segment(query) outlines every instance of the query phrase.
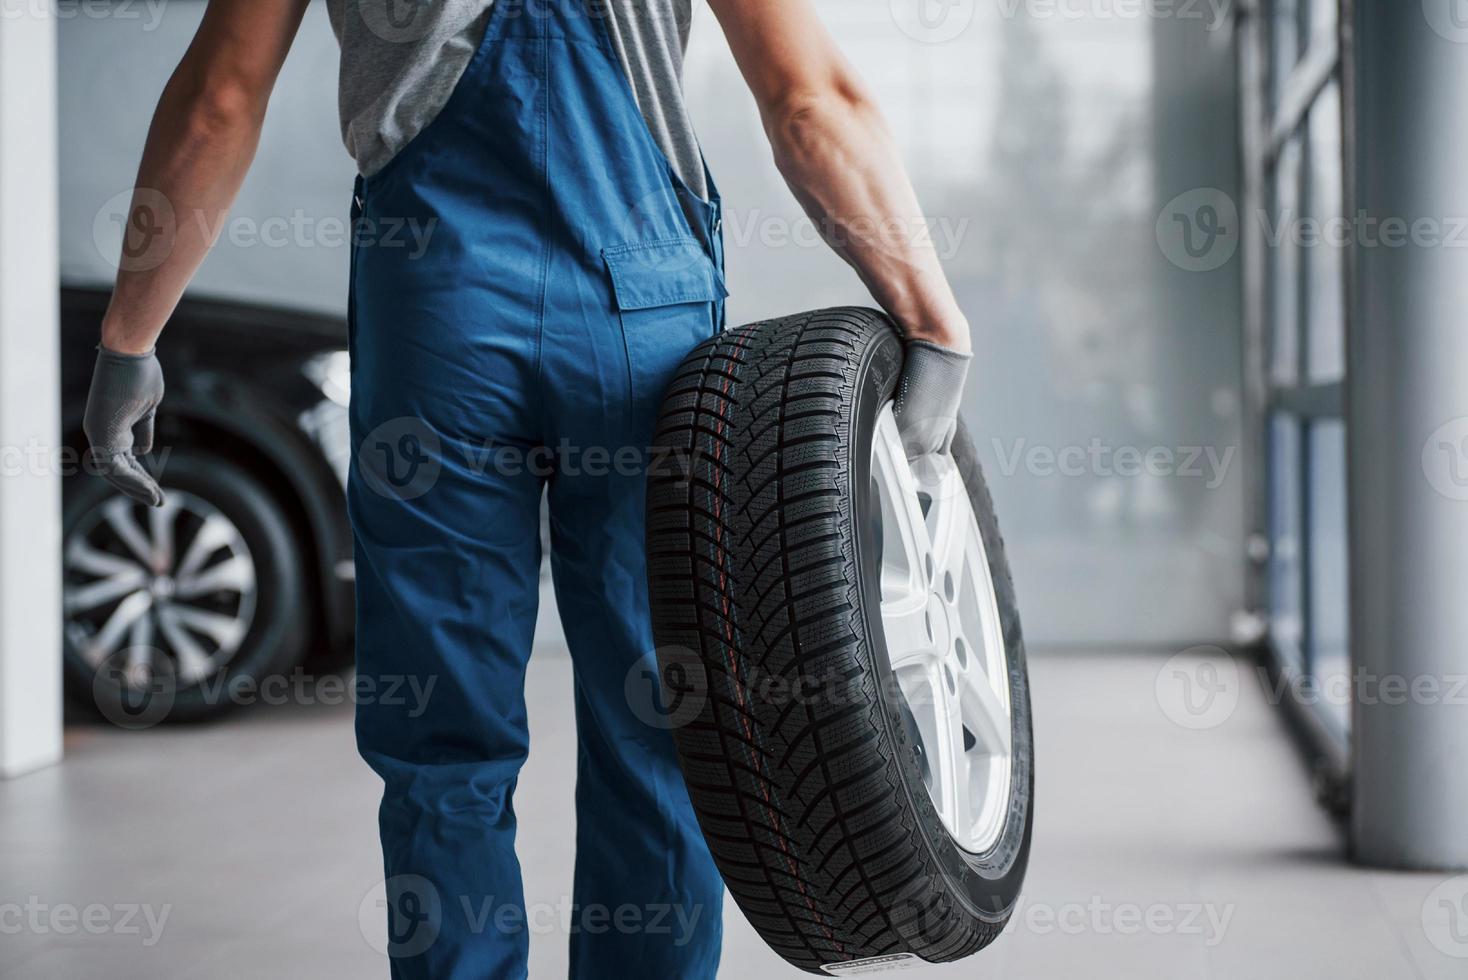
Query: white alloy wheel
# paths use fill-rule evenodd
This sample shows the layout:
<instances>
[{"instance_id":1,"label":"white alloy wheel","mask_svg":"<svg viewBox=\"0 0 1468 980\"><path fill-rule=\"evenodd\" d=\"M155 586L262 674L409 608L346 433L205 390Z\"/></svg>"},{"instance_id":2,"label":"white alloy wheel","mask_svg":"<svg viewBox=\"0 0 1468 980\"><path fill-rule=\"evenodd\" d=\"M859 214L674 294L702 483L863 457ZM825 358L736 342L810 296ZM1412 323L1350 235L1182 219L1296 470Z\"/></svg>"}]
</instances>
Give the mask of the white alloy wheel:
<instances>
[{"instance_id":1,"label":"white alloy wheel","mask_svg":"<svg viewBox=\"0 0 1468 980\"><path fill-rule=\"evenodd\" d=\"M871 474L881 508L881 612L886 648L916 747L924 783L943 824L959 846L974 854L993 848L1003 831L1014 771L1008 661L998 601L984 543L965 484L951 456L927 456L908 463L890 403L881 410L873 440Z\"/></svg>"}]
</instances>

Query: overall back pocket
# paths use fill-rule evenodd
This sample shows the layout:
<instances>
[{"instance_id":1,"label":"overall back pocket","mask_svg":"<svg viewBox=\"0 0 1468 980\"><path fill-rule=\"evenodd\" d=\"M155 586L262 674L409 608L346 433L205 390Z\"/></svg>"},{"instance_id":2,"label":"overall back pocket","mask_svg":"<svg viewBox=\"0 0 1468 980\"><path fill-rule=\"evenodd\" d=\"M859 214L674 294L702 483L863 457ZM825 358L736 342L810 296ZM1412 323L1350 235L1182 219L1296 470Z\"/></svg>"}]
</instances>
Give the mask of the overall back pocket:
<instances>
[{"instance_id":1,"label":"overall back pocket","mask_svg":"<svg viewBox=\"0 0 1468 980\"><path fill-rule=\"evenodd\" d=\"M720 307L728 293L721 273L694 238L672 238L607 247L601 252L608 271L624 337L634 407L656 409L678 365L694 346L716 333Z\"/></svg>"}]
</instances>

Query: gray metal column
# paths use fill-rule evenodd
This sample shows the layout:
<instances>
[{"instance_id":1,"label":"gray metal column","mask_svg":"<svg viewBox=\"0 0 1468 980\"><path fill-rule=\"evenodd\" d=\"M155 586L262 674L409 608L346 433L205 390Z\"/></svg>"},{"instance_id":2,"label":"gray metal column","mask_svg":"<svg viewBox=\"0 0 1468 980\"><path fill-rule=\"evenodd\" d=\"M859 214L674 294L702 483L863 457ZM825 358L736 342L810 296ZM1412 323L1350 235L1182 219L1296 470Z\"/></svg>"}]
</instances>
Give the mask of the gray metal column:
<instances>
[{"instance_id":1,"label":"gray metal column","mask_svg":"<svg viewBox=\"0 0 1468 980\"><path fill-rule=\"evenodd\" d=\"M16 775L57 760L61 756L60 499L56 452L59 442L57 283L56 34L50 4L0 0L0 777Z\"/></svg>"},{"instance_id":2,"label":"gray metal column","mask_svg":"<svg viewBox=\"0 0 1468 980\"><path fill-rule=\"evenodd\" d=\"M1460 681L1468 672L1468 228L1468 116L1463 99L1468 86L1468 5L1452 0L1427 5L1401 0L1357 0L1354 32L1357 207L1364 212L1355 253L1348 370L1353 646L1356 671L1352 835L1356 857L1369 864L1411 868L1468 868L1468 708Z\"/></svg>"}]
</instances>

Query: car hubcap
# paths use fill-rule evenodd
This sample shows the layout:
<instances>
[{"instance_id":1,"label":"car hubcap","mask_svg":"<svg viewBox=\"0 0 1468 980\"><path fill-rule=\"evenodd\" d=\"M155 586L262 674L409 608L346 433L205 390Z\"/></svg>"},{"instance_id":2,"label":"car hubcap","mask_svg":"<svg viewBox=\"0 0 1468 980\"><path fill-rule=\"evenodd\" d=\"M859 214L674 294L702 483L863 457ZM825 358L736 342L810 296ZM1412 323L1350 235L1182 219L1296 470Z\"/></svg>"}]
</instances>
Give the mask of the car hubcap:
<instances>
[{"instance_id":1,"label":"car hubcap","mask_svg":"<svg viewBox=\"0 0 1468 980\"><path fill-rule=\"evenodd\" d=\"M978 854L993 847L1003 830L1013 771L1008 661L998 603L983 541L965 484L951 457L923 457L909 464L889 403L878 418L872 454L872 480L881 515L881 616L889 659L926 788L946 829L964 849Z\"/></svg>"},{"instance_id":2,"label":"car hubcap","mask_svg":"<svg viewBox=\"0 0 1468 980\"><path fill-rule=\"evenodd\" d=\"M93 669L112 668L126 687L145 689L158 675L172 675L180 688L195 685L219 671L236 655L252 623L257 597L255 564L239 528L211 504L192 494L169 489L164 507L150 508L122 496L111 497L92 509L69 534L64 548L66 629L73 647Z\"/></svg>"}]
</instances>

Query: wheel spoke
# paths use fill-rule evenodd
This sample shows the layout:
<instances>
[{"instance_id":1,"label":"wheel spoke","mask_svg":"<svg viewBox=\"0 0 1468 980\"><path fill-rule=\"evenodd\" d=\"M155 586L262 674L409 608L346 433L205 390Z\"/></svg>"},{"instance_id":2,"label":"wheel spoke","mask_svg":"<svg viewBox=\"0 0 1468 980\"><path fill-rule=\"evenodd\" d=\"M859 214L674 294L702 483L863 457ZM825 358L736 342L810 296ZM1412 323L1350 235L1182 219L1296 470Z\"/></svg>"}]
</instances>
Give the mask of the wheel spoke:
<instances>
[{"instance_id":1,"label":"wheel spoke","mask_svg":"<svg viewBox=\"0 0 1468 980\"><path fill-rule=\"evenodd\" d=\"M178 664L177 671L180 683L188 684L208 676L212 672L211 658L178 619L179 607L171 605L160 608L158 624Z\"/></svg>"},{"instance_id":2,"label":"wheel spoke","mask_svg":"<svg viewBox=\"0 0 1468 980\"><path fill-rule=\"evenodd\" d=\"M922 593L907 593L882 601L881 610L888 656L893 669L898 670L932 661L937 656L927 622L927 597Z\"/></svg>"},{"instance_id":3,"label":"wheel spoke","mask_svg":"<svg viewBox=\"0 0 1468 980\"><path fill-rule=\"evenodd\" d=\"M934 802L947 825L965 837L973 820L969 802L969 765L964 749L963 725L959 700L950 690L940 670L934 670L930 682L934 692L935 745L925 747L936 771Z\"/></svg>"},{"instance_id":4,"label":"wheel spoke","mask_svg":"<svg viewBox=\"0 0 1468 980\"><path fill-rule=\"evenodd\" d=\"M173 567L175 559L175 542L174 529L180 506L176 498L168 497L162 506L149 509L150 533L152 541L152 569L157 574L163 574Z\"/></svg>"},{"instance_id":5,"label":"wheel spoke","mask_svg":"<svg viewBox=\"0 0 1468 980\"><path fill-rule=\"evenodd\" d=\"M245 555L235 555L196 574L179 578L176 582L176 594L178 598L185 599L222 591L244 592L254 587L254 563Z\"/></svg>"},{"instance_id":6,"label":"wheel spoke","mask_svg":"<svg viewBox=\"0 0 1468 980\"><path fill-rule=\"evenodd\" d=\"M69 568L96 576L112 576L141 571L140 567L133 561L93 547L80 535L70 541L66 549L65 560Z\"/></svg>"},{"instance_id":7,"label":"wheel spoke","mask_svg":"<svg viewBox=\"0 0 1468 980\"><path fill-rule=\"evenodd\" d=\"M134 517L135 503L128 497L119 496L109 500L103 507L103 517L118 537L145 567L153 567L153 548L146 535Z\"/></svg>"},{"instance_id":8,"label":"wheel spoke","mask_svg":"<svg viewBox=\"0 0 1468 980\"><path fill-rule=\"evenodd\" d=\"M136 688L141 688L147 685L152 674L153 664L154 620L152 615L144 615L135 619L129 631L128 646L125 652L125 663L123 675L127 683Z\"/></svg>"},{"instance_id":9,"label":"wheel spoke","mask_svg":"<svg viewBox=\"0 0 1468 980\"><path fill-rule=\"evenodd\" d=\"M924 592L928 585L928 572L931 562L931 544L918 498L918 492L892 415L887 411L879 420L874 438L873 473L881 492L883 524L883 582L885 595L890 580L893 587Z\"/></svg>"},{"instance_id":10,"label":"wheel spoke","mask_svg":"<svg viewBox=\"0 0 1468 980\"><path fill-rule=\"evenodd\" d=\"M956 661L952 665L957 677L958 691L957 699L963 721L986 755L1007 758L1011 751L1012 736L1010 714L1006 702L995 689L994 682L985 671L979 656L970 654L964 669Z\"/></svg>"},{"instance_id":11,"label":"wheel spoke","mask_svg":"<svg viewBox=\"0 0 1468 980\"><path fill-rule=\"evenodd\" d=\"M188 545L183 557L180 561L176 573L176 578L186 579L200 571L208 557L221 548L234 545L239 538L239 534L231 523L220 514L215 513L208 516L203 522Z\"/></svg>"},{"instance_id":12,"label":"wheel spoke","mask_svg":"<svg viewBox=\"0 0 1468 980\"><path fill-rule=\"evenodd\" d=\"M100 667L107 657L116 651L124 635L138 618L145 617L153 603L151 594L145 591L137 591L125 598L112 613L103 626L88 642L84 651L85 658L94 666Z\"/></svg>"},{"instance_id":13,"label":"wheel spoke","mask_svg":"<svg viewBox=\"0 0 1468 980\"><path fill-rule=\"evenodd\" d=\"M174 620L180 624L213 640L223 653L232 652L243 638L245 631L244 624L237 618L178 603L170 603L168 609Z\"/></svg>"},{"instance_id":14,"label":"wheel spoke","mask_svg":"<svg viewBox=\"0 0 1468 980\"><path fill-rule=\"evenodd\" d=\"M87 612L122 598L130 593L144 589L147 584L147 577L143 570L134 566L130 566L115 574L83 586L69 587L66 591L64 602L66 613L71 614Z\"/></svg>"},{"instance_id":15,"label":"wheel spoke","mask_svg":"<svg viewBox=\"0 0 1468 980\"><path fill-rule=\"evenodd\" d=\"M967 561L970 555L971 543L977 532L970 501L956 466L944 458L939 464L939 471L923 488L931 497L925 524L933 547L935 569L934 578L938 588L946 594L950 588L955 595L965 587Z\"/></svg>"},{"instance_id":16,"label":"wheel spoke","mask_svg":"<svg viewBox=\"0 0 1468 980\"><path fill-rule=\"evenodd\" d=\"M136 678L145 683L152 671L153 654L151 617L144 617L137 622L149 624L145 630L137 631L146 634L146 642L129 639L130 645L127 651L127 660L126 671L129 678Z\"/></svg>"}]
</instances>

